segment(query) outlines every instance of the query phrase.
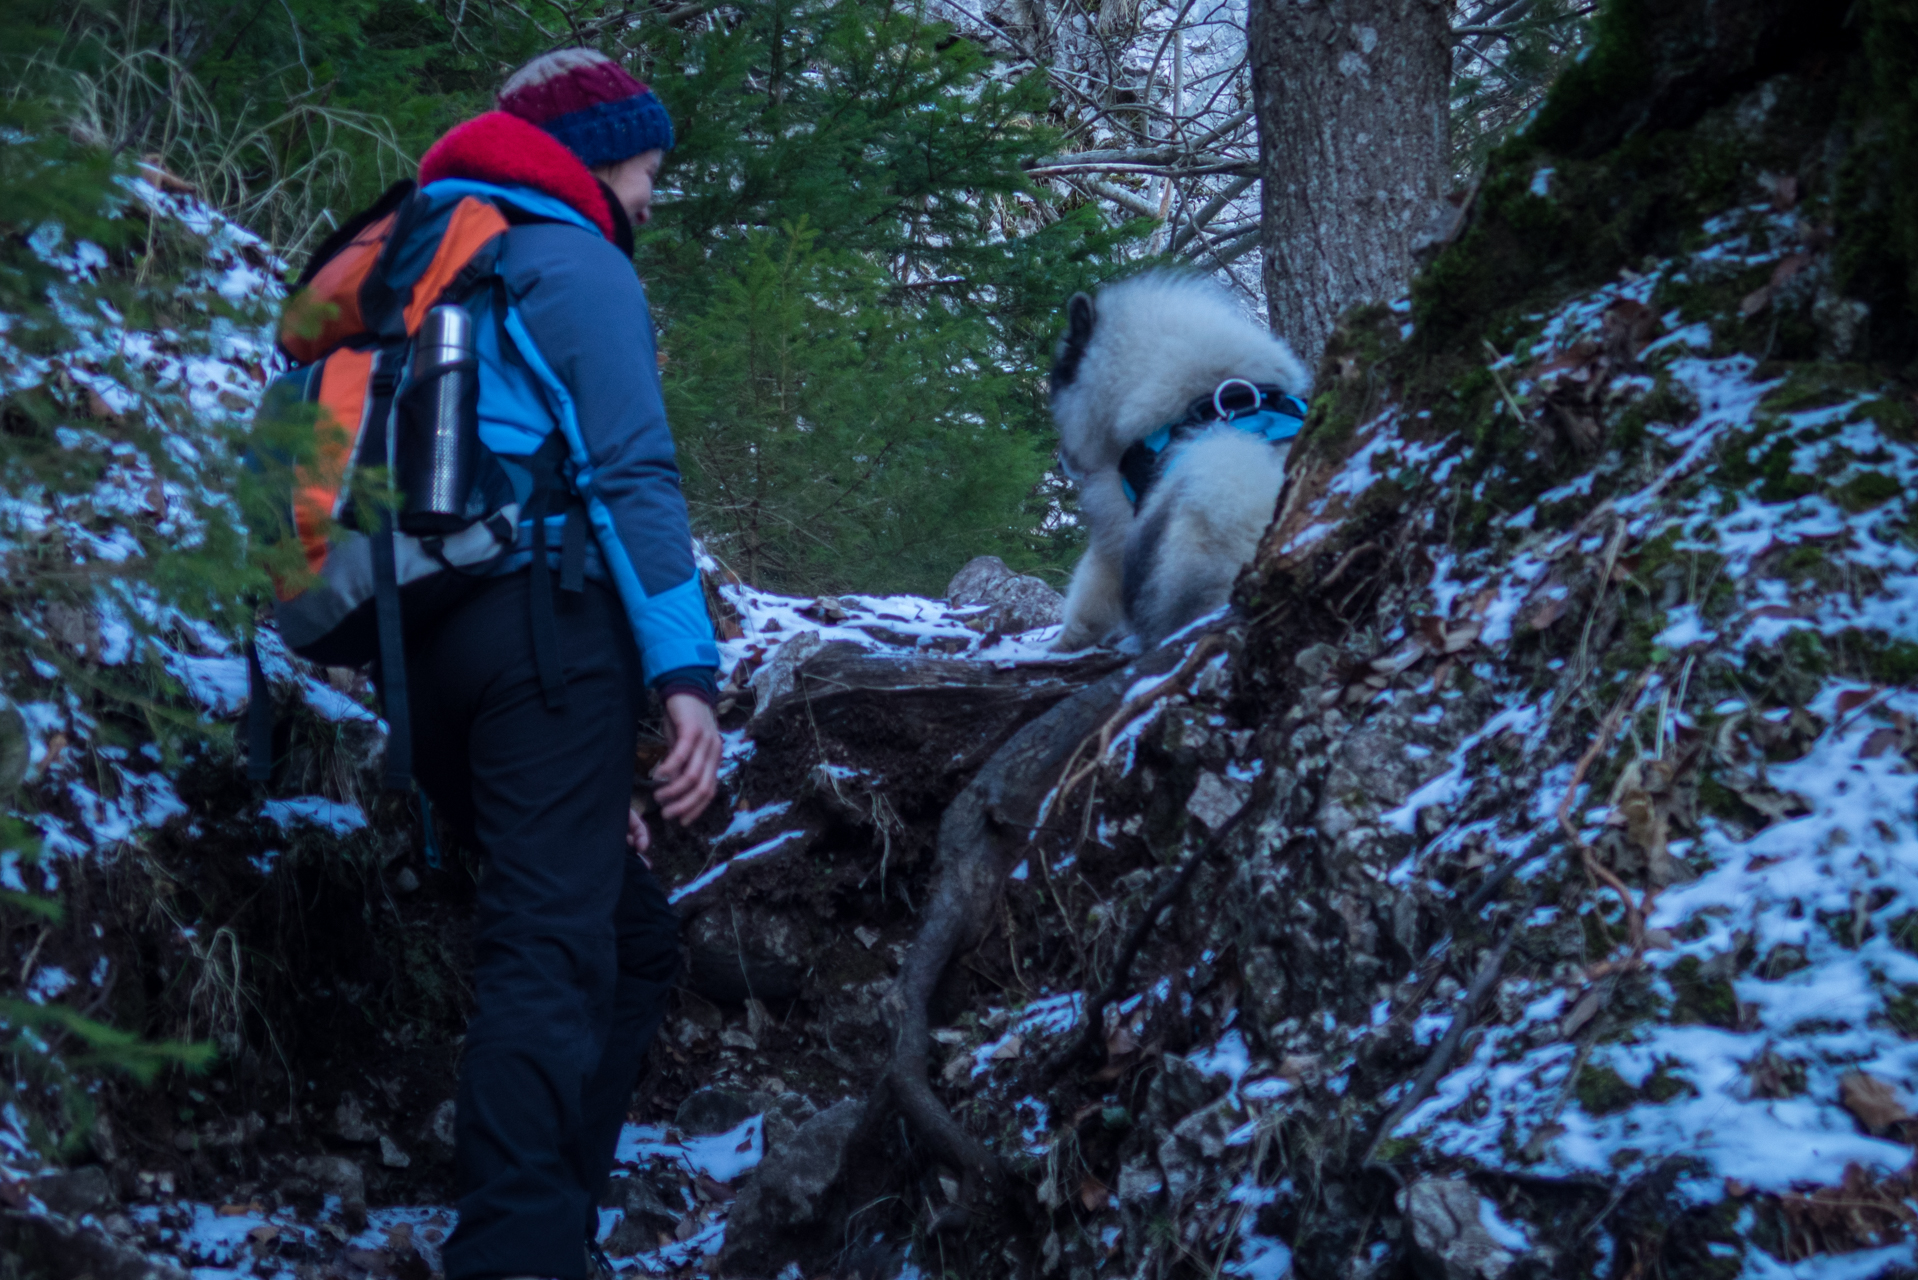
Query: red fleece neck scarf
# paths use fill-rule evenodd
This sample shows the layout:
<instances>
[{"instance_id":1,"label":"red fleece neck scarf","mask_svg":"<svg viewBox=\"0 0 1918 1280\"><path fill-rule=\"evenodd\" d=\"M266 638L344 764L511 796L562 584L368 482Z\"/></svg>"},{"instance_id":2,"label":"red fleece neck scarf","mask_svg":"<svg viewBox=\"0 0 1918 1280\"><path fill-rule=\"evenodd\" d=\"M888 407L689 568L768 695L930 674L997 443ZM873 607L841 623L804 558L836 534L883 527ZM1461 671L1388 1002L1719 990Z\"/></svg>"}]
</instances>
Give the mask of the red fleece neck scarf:
<instances>
[{"instance_id":1,"label":"red fleece neck scarf","mask_svg":"<svg viewBox=\"0 0 1918 1280\"><path fill-rule=\"evenodd\" d=\"M597 179L571 151L542 129L506 112L486 113L451 130L430 148L421 161L419 180L421 187L445 178L465 178L498 184L530 187L557 198L589 218L609 242L615 238L614 219Z\"/></svg>"}]
</instances>

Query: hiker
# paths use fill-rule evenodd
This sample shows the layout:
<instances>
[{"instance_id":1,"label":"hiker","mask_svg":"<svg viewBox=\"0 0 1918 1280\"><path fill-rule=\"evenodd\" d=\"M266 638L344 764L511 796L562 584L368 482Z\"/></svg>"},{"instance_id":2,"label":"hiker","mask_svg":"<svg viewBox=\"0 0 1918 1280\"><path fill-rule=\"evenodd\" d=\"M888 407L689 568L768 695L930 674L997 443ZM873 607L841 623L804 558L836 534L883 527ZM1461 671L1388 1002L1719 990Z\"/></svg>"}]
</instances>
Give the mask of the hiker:
<instances>
[{"instance_id":1,"label":"hiker","mask_svg":"<svg viewBox=\"0 0 1918 1280\"><path fill-rule=\"evenodd\" d=\"M677 918L644 858L650 835L632 803L637 728L651 688L663 702L668 749L651 780L663 820L691 823L713 798L721 746L714 715L718 654L698 575L662 400L650 313L632 262L632 227L648 220L653 179L674 135L665 109L648 89L596 51L571 48L537 58L506 81L496 110L454 128L425 154L418 173L341 227L313 254L279 328L289 367L266 389L263 420L305 404L316 430L312 457L296 464L288 516L308 573L276 582L275 627L293 652L324 665L373 666L388 727L384 785L410 793L414 780L485 863L479 884L474 1012L463 1044L455 1125L459 1221L443 1252L447 1280L579 1280L605 1263L596 1246L598 1211L641 1056L660 1022L678 964ZM264 782L273 775L272 701L255 647L250 645L249 777ZM363 509L349 480L362 468L388 468L400 502Z\"/></svg>"},{"instance_id":2,"label":"hiker","mask_svg":"<svg viewBox=\"0 0 1918 1280\"><path fill-rule=\"evenodd\" d=\"M669 751L654 773L661 818L690 823L713 798L721 743L713 714L717 653L697 574L662 401L648 301L632 266L632 228L648 220L653 179L674 137L666 110L648 89L596 51L570 48L538 58L509 78L493 111L450 130L421 160L420 193L498 191L509 222L496 268L523 331L503 342L479 320L481 439L518 429L540 438L575 429L588 459L571 487L587 491L582 590L551 592L564 699L555 710L542 685L535 597L540 594L528 524L491 581L425 634L406 637L415 770L427 793L484 854L476 950L476 1005L463 1046L455 1125L459 1223L442 1251L447 1280L517 1277L581 1280L595 1265L598 1211L642 1054L660 1022L678 964L677 917L643 858L648 832L630 806L637 727L648 683L664 703ZM530 381L543 360L549 395L489 397L485 370ZM546 567L566 578L563 531Z\"/></svg>"}]
</instances>

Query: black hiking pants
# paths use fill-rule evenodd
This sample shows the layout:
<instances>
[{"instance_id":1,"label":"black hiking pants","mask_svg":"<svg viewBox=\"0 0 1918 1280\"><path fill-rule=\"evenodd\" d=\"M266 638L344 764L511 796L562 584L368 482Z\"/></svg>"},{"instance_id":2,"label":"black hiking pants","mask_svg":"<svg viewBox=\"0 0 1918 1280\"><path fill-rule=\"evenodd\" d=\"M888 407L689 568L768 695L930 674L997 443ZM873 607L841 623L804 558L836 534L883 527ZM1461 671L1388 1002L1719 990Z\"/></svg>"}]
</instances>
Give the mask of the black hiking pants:
<instances>
[{"instance_id":1,"label":"black hiking pants","mask_svg":"<svg viewBox=\"0 0 1918 1280\"><path fill-rule=\"evenodd\" d=\"M589 580L583 596L556 591L559 649L566 679L563 709L548 709L535 669L526 572L492 581L408 651L416 777L485 861L478 892L474 1010L463 1046L455 1126L459 1223L442 1250L447 1280L526 1275L583 1280L586 1239L591 1238L642 1054L661 1021L678 963L678 919L653 875L625 845L638 722L646 704L641 665L630 627L611 588Z\"/></svg>"}]
</instances>

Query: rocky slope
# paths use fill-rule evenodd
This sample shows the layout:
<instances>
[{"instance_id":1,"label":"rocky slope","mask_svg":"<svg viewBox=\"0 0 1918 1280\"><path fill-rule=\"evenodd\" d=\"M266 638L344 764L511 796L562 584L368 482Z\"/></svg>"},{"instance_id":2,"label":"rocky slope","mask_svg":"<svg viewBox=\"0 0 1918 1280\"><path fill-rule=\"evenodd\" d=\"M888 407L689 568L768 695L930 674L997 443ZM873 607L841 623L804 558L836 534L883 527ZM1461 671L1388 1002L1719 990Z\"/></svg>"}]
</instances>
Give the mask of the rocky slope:
<instances>
[{"instance_id":1,"label":"rocky slope","mask_svg":"<svg viewBox=\"0 0 1918 1280\"><path fill-rule=\"evenodd\" d=\"M959 1274L1305 1277L1878 1277L1912 1273L1918 1088L1918 510L1905 235L1906 28L1887 5L1845 14L1776 1L1607 11L1596 50L1495 165L1411 299L1351 318L1335 343L1280 512L1230 611L1149 654L1047 655L1047 593L978 565L945 603L901 598L783 601L711 573L729 666L725 811L661 841L656 859L686 920L687 979L638 1087L603 1239L621 1273L764 1276ZM129 1274L173 1264L206 1276L429 1275L449 1218L445 1134L460 1018L471 855L425 842L412 809L372 793L380 732L353 681L275 661L287 761L264 794L245 787L218 727L239 710L233 626L119 607L103 593L31 607L7 677L33 763L11 809L46 835L47 856L7 863L12 891L67 904L57 925L9 899L6 939L25 1003L82 1009L151 1038L212 1039L220 1058L197 1074L164 1064L150 1088L86 1059L86 1043L18 1016L1 1237L26 1274ZM158 534L150 511L45 497L9 508L9 583L52 558ZM102 677L140 663L143 702ZM91 420L111 458L125 424Z\"/></svg>"}]
</instances>

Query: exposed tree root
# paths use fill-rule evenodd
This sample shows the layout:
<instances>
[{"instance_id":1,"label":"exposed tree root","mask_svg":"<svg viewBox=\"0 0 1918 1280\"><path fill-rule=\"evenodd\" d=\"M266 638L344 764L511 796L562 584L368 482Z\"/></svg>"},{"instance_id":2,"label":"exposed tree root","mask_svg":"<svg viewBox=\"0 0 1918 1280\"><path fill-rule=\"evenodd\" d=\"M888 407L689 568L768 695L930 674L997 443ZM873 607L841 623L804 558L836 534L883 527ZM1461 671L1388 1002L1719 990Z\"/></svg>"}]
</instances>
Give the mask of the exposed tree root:
<instances>
[{"instance_id":1,"label":"exposed tree root","mask_svg":"<svg viewBox=\"0 0 1918 1280\"><path fill-rule=\"evenodd\" d=\"M929 1079L929 1007L936 988L952 959L978 940L1017 859L1029 848L1032 830L1055 783L1079 756L1089 737L1107 728L1135 682L1176 669L1199 649L1219 642L1211 636L1157 649L1067 699L1021 729L991 757L944 814L939 830L936 881L920 930L884 1003L895 1031L893 1051L872 1111L894 1108L939 1158L962 1173L961 1205L940 1215L933 1228L961 1226L979 1197L996 1198L1004 1191L1004 1172L998 1158L954 1119L933 1091ZM884 1122L882 1114L868 1115L869 1127Z\"/></svg>"}]
</instances>

